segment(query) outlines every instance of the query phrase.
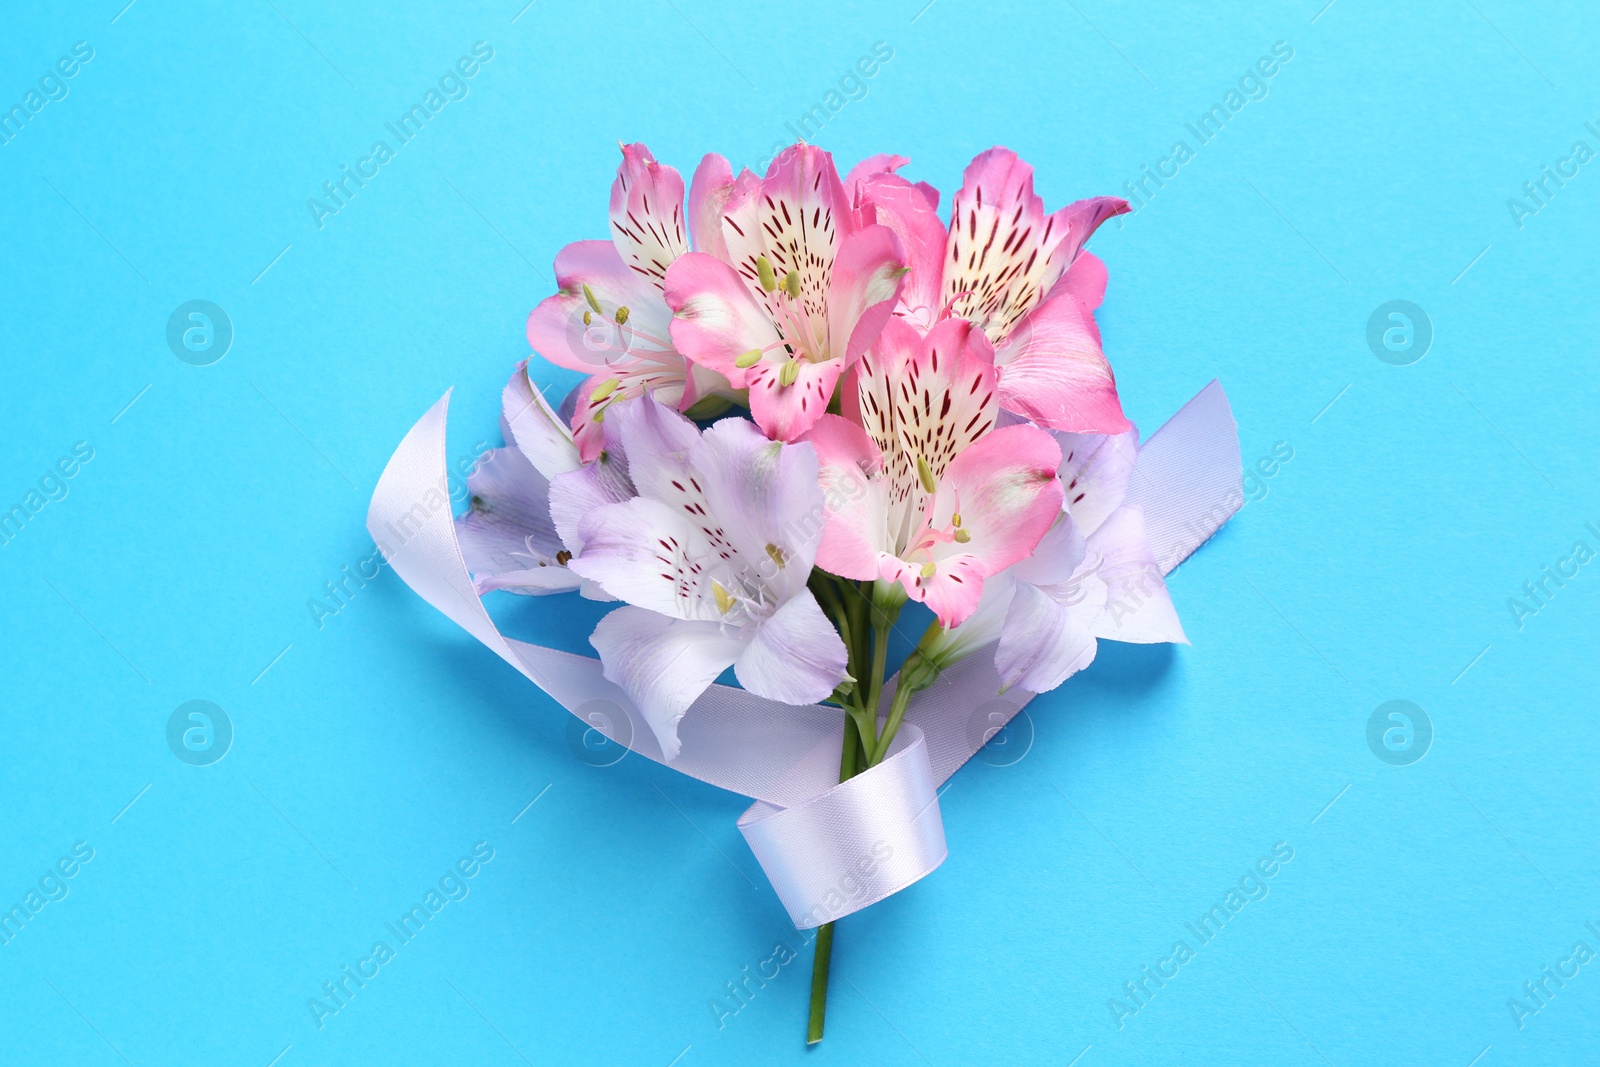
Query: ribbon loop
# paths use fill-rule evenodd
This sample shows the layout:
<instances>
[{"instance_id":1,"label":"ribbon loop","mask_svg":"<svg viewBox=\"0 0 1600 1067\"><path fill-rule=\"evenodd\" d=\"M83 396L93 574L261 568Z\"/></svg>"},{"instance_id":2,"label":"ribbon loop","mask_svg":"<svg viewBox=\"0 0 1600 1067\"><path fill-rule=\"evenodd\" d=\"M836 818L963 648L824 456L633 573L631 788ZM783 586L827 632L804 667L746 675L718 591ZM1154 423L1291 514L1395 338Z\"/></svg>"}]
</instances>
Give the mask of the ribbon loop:
<instances>
[{"instance_id":1,"label":"ribbon loop","mask_svg":"<svg viewBox=\"0 0 1600 1067\"><path fill-rule=\"evenodd\" d=\"M793 807L761 801L746 811L737 824L797 928L806 929L830 922L882 900L935 870L948 855L934 777L923 732L909 723L898 732L887 758L881 763Z\"/></svg>"}]
</instances>

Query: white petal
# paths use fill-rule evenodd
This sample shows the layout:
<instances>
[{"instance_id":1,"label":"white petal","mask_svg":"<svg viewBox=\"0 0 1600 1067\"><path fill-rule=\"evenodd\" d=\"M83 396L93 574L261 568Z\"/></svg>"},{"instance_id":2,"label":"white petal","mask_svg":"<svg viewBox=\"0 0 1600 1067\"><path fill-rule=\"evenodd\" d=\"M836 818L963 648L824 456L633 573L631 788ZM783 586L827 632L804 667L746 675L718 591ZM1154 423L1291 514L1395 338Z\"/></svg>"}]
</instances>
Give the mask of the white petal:
<instances>
[{"instance_id":1,"label":"white petal","mask_svg":"<svg viewBox=\"0 0 1600 1067\"><path fill-rule=\"evenodd\" d=\"M631 499L636 495L627 473L626 465L618 459L603 453L600 458L578 469L552 478L550 486L550 510L553 523L566 548L576 554L581 552L584 546L580 528L583 519L600 507Z\"/></svg>"},{"instance_id":2,"label":"white petal","mask_svg":"<svg viewBox=\"0 0 1600 1067\"><path fill-rule=\"evenodd\" d=\"M570 591L581 588L582 579L566 567L552 564L540 565L526 570L512 571L478 577L474 581L474 588L480 595L495 590L502 590L522 595L541 595Z\"/></svg>"},{"instance_id":3,"label":"white petal","mask_svg":"<svg viewBox=\"0 0 1600 1067\"><path fill-rule=\"evenodd\" d=\"M1137 428L1117 435L1054 433L1064 458L1058 475L1065 490L1066 506L1085 536L1093 534L1110 513L1125 502L1138 451Z\"/></svg>"},{"instance_id":4,"label":"white petal","mask_svg":"<svg viewBox=\"0 0 1600 1067\"><path fill-rule=\"evenodd\" d=\"M700 476L709 513L741 558L742 568L781 601L804 591L822 535L824 512L816 452L809 443L786 445L768 440L750 421L742 418L725 418L706 430L692 455L692 466Z\"/></svg>"},{"instance_id":5,"label":"white petal","mask_svg":"<svg viewBox=\"0 0 1600 1067\"><path fill-rule=\"evenodd\" d=\"M1093 626L1096 635L1103 638L1133 643L1188 642L1171 600L1161 571L1146 537L1142 511L1136 506L1124 506L1113 512L1087 540L1089 553L1103 556L1096 570L1109 589L1105 610Z\"/></svg>"},{"instance_id":6,"label":"white petal","mask_svg":"<svg viewBox=\"0 0 1600 1067\"><path fill-rule=\"evenodd\" d=\"M1086 555L1085 541L1077 525L1070 514L1064 511L1048 532L1043 536L1030 557L1019 562L1011 568L1013 575L1020 581L1039 586L1052 586L1069 580L1082 564Z\"/></svg>"},{"instance_id":7,"label":"white petal","mask_svg":"<svg viewBox=\"0 0 1600 1067\"><path fill-rule=\"evenodd\" d=\"M462 555L480 593L494 588L529 594L556 592L577 588L581 580L556 560L563 547L549 512L549 484L516 448L500 448L486 454L468 478L471 508L456 524Z\"/></svg>"},{"instance_id":8,"label":"white petal","mask_svg":"<svg viewBox=\"0 0 1600 1067\"><path fill-rule=\"evenodd\" d=\"M678 621L642 608L625 606L608 613L598 624L590 640L600 654L606 677L624 690L639 708L669 761L679 754L678 724L690 706L738 656L742 646L737 637L725 635L716 623Z\"/></svg>"},{"instance_id":9,"label":"white petal","mask_svg":"<svg viewBox=\"0 0 1600 1067\"><path fill-rule=\"evenodd\" d=\"M721 615L711 598L710 577L705 570L710 550L704 539L685 517L658 501L642 497L596 509L579 521L578 530L584 544L583 551L568 564L571 569L619 599L676 618L692 620L715 620Z\"/></svg>"},{"instance_id":10,"label":"white petal","mask_svg":"<svg viewBox=\"0 0 1600 1067\"><path fill-rule=\"evenodd\" d=\"M792 705L812 704L827 697L845 676L848 657L842 640L809 591L802 591L760 624L755 636L734 664L740 685L757 695Z\"/></svg>"},{"instance_id":11,"label":"white petal","mask_svg":"<svg viewBox=\"0 0 1600 1067\"><path fill-rule=\"evenodd\" d=\"M1086 620L1098 613L1099 604L1091 611L1069 608L1032 585L1019 583L1009 609L995 659L1002 682L1008 686L1016 685L1033 692L1044 692L1055 688L1072 675L1092 663L1098 644ZM1100 586L1099 603L1103 604L1104 587Z\"/></svg>"},{"instance_id":12,"label":"white petal","mask_svg":"<svg viewBox=\"0 0 1600 1067\"><path fill-rule=\"evenodd\" d=\"M503 392L502 425L507 444L515 446L545 478L551 479L562 473L577 469L581 464L572 432L565 422L550 406L528 378L525 361L517 365Z\"/></svg>"}]
</instances>

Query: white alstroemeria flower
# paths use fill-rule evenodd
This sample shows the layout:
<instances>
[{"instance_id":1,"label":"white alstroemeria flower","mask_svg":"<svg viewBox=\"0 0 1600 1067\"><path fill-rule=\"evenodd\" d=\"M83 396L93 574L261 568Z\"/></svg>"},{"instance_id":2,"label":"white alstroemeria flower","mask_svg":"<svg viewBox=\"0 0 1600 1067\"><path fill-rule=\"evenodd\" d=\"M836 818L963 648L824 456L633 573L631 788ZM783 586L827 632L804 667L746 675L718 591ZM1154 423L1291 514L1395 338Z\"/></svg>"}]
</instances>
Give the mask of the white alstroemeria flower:
<instances>
[{"instance_id":1,"label":"white alstroemeria flower","mask_svg":"<svg viewBox=\"0 0 1600 1067\"><path fill-rule=\"evenodd\" d=\"M1064 512L1031 555L985 586L983 600L965 625L942 634L924 652L942 667L992 645L1002 684L1040 693L1054 688L1093 661L1100 638L1136 643L1187 642L1146 535L1142 510L1125 502L1138 450L1137 429L1114 435L1055 433L1063 458L1058 477L1066 491Z\"/></svg>"},{"instance_id":2,"label":"white alstroemeria flower","mask_svg":"<svg viewBox=\"0 0 1600 1067\"><path fill-rule=\"evenodd\" d=\"M551 503L569 546L578 546L569 568L627 604L604 617L591 637L610 679L623 688L640 708L670 761L679 751L677 726L691 704L731 665L746 690L788 704L810 704L830 695L847 674L845 645L807 587L822 531L823 501L815 453L809 444L787 445L769 440L747 419L725 418L702 433L690 421L647 395L612 405L605 414L607 455L588 467L554 479ZM616 500L618 479L599 487L614 444L626 459L626 478L636 496Z\"/></svg>"},{"instance_id":3,"label":"white alstroemeria flower","mask_svg":"<svg viewBox=\"0 0 1600 1067\"><path fill-rule=\"evenodd\" d=\"M539 595L579 589L583 579L565 566L572 554L564 545L550 516L550 479L580 467L579 453L571 431L528 380L525 362L517 364L503 392L501 427L507 446L487 452L468 478L470 508L456 523L462 554L479 595L497 588L524 595Z\"/></svg>"}]
</instances>

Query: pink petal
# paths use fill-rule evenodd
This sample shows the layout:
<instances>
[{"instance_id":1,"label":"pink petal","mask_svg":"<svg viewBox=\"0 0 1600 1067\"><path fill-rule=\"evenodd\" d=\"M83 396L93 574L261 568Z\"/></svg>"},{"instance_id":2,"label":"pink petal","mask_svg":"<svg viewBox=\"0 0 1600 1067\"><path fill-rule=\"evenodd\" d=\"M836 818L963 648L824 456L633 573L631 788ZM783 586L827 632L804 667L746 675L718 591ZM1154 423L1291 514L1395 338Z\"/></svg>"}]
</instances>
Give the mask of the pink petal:
<instances>
[{"instance_id":1,"label":"pink petal","mask_svg":"<svg viewBox=\"0 0 1600 1067\"><path fill-rule=\"evenodd\" d=\"M673 312L671 335L674 345L689 359L722 374L736 388L746 388L749 370L735 364L747 351L764 349L781 339L769 316L733 267L705 253L693 252L679 258L667 272L665 298Z\"/></svg>"},{"instance_id":2,"label":"pink petal","mask_svg":"<svg viewBox=\"0 0 1600 1067\"><path fill-rule=\"evenodd\" d=\"M955 312L979 323L997 344L1047 295L1075 260L1087 239L1104 220L1129 209L1126 201L1107 196L1078 201L1047 216L1033 188L1033 169L1009 150L997 147L979 155L965 171L964 183L953 204L949 242L945 252L944 300L949 301L965 292L972 294L955 302Z\"/></svg>"},{"instance_id":3,"label":"pink petal","mask_svg":"<svg viewBox=\"0 0 1600 1067\"><path fill-rule=\"evenodd\" d=\"M1070 292L1060 292L1033 310L998 346L996 360L999 369L1001 406L1047 427L1072 432L1095 433L1122 433L1133 425L1123 415L1111 367L1101 351L1095 335L1085 325L1087 313Z\"/></svg>"},{"instance_id":4,"label":"pink petal","mask_svg":"<svg viewBox=\"0 0 1600 1067\"><path fill-rule=\"evenodd\" d=\"M1033 168L1009 150L998 146L978 155L964 172L962 189L954 197L947 244L943 257L945 268L939 306L954 302L954 313L976 322L996 341L1042 297L1041 279L1050 254L1066 234L1066 222L1045 218L1042 199L1033 192Z\"/></svg>"},{"instance_id":5,"label":"pink petal","mask_svg":"<svg viewBox=\"0 0 1600 1067\"><path fill-rule=\"evenodd\" d=\"M902 363L893 374L892 405L899 446L907 455L923 457L936 479L942 477L953 460L995 427L999 409L994 351L985 335L964 319L944 319L921 337L912 358Z\"/></svg>"},{"instance_id":6,"label":"pink petal","mask_svg":"<svg viewBox=\"0 0 1600 1067\"><path fill-rule=\"evenodd\" d=\"M856 202L863 187L869 179L879 175L892 174L900 168L910 162L909 158L893 154L879 154L862 159L850 170L844 180L844 187L852 203Z\"/></svg>"},{"instance_id":7,"label":"pink petal","mask_svg":"<svg viewBox=\"0 0 1600 1067\"><path fill-rule=\"evenodd\" d=\"M688 201L690 235L694 249L726 260L727 246L723 231L723 214L733 190L733 178L730 163L722 156L711 152L703 158L692 179Z\"/></svg>"},{"instance_id":8,"label":"pink petal","mask_svg":"<svg viewBox=\"0 0 1600 1067\"><path fill-rule=\"evenodd\" d=\"M845 390L842 408L853 421L863 426L882 456L881 462L885 471L889 529L904 531L908 525L907 512L915 512L915 521L919 520L926 500L918 479L914 456L903 447L896 423L895 384L905 378L906 370L922 351L925 342L924 335L906 320L892 316L874 344L855 365L851 372L856 381L856 388Z\"/></svg>"},{"instance_id":9,"label":"pink petal","mask_svg":"<svg viewBox=\"0 0 1600 1067\"><path fill-rule=\"evenodd\" d=\"M785 298L782 293L764 294L758 284L758 257L766 257L776 278L781 280L792 270L798 275L800 302L820 320L828 298L828 280L843 236L853 228L853 214L829 153L813 146L801 144L788 147L775 158L757 188L741 181L730 200L724 232L728 248L728 260L745 280L753 296L760 297L773 319L780 319Z\"/></svg>"},{"instance_id":10,"label":"pink petal","mask_svg":"<svg viewBox=\"0 0 1600 1067\"><path fill-rule=\"evenodd\" d=\"M760 248L760 203L763 183L760 177L746 167L734 179L722 209L720 258L731 264L737 263L750 247Z\"/></svg>"},{"instance_id":11,"label":"pink petal","mask_svg":"<svg viewBox=\"0 0 1600 1067\"><path fill-rule=\"evenodd\" d=\"M1061 459L1058 446L1048 433L1033 426L1019 425L995 430L961 452L949 466L935 499L932 520L937 528L947 527L958 508L971 539L959 550L981 562L983 574L992 574L1027 557L1054 523L1063 506L1062 488L1055 475Z\"/></svg>"},{"instance_id":12,"label":"pink petal","mask_svg":"<svg viewBox=\"0 0 1600 1067\"><path fill-rule=\"evenodd\" d=\"M1131 206L1123 198L1102 196L1079 200L1057 211L1053 216L1067 225L1067 237L1056 246L1051 254L1050 271L1044 288L1049 289L1056 279L1078 259L1085 244L1102 223L1111 218L1128 212Z\"/></svg>"},{"instance_id":13,"label":"pink petal","mask_svg":"<svg viewBox=\"0 0 1600 1067\"><path fill-rule=\"evenodd\" d=\"M743 687L756 695L794 705L812 704L829 696L846 675L847 651L834 625L828 620L809 591L801 590L799 594L781 604L772 615L760 623L753 639L735 662L735 674Z\"/></svg>"},{"instance_id":14,"label":"pink petal","mask_svg":"<svg viewBox=\"0 0 1600 1067\"><path fill-rule=\"evenodd\" d=\"M882 454L861 427L839 416L823 415L803 439L813 445L819 462L819 478L827 511L815 565L838 575L859 581L878 578L879 559L887 550L888 504Z\"/></svg>"},{"instance_id":15,"label":"pink petal","mask_svg":"<svg viewBox=\"0 0 1600 1067\"><path fill-rule=\"evenodd\" d=\"M987 569L983 561L973 554L961 553L938 559L934 575L923 577L923 564L907 561L891 556L882 557L879 578L884 581L900 583L912 599L922 602L934 613L940 625L948 629L960 626L978 608L984 587Z\"/></svg>"},{"instance_id":16,"label":"pink petal","mask_svg":"<svg viewBox=\"0 0 1600 1067\"><path fill-rule=\"evenodd\" d=\"M902 286L899 301L927 323L933 323L942 307L941 287L948 230L937 214L937 200L928 198L923 186L914 185L895 175L880 175L865 182L862 195L873 211L877 222L887 226L896 234L905 250L910 271Z\"/></svg>"},{"instance_id":17,"label":"pink petal","mask_svg":"<svg viewBox=\"0 0 1600 1067\"><path fill-rule=\"evenodd\" d=\"M576 389L572 423L575 440L583 462L592 462L607 446L608 436L602 425L608 413L623 402L649 394L658 402L675 407L683 407L687 393L686 376L681 367L664 367L654 362L643 362L631 366L619 368L614 372L597 374L587 379ZM600 401L594 398L604 393Z\"/></svg>"},{"instance_id":18,"label":"pink petal","mask_svg":"<svg viewBox=\"0 0 1600 1067\"><path fill-rule=\"evenodd\" d=\"M793 381L786 385L782 384L782 371L786 358L778 357L764 360L750 369L747 380L752 418L772 440L791 442L803 436L826 411L833 390L845 367L841 360L831 359L819 363L800 359Z\"/></svg>"},{"instance_id":19,"label":"pink petal","mask_svg":"<svg viewBox=\"0 0 1600 1067\"><path fill-rule=\"evenodd\" d=\"M1108 281L1108 275L1105 263L1092 253L1085 251L1079 254L1050 292L1052 296L1063 290L1072 294L1087 311L1092 311L1100 306L1103 301Z\"/></svg>"},{"instance_id":20,"label":"pink petal","mask_svg":"<svg viewBox=\"0 0 1600 1067\"><path fill-rule=\"evenodd\" d=\"M613 240L620 256L627 266L659 290L662 286L667 267L680 255L689 250L684 221L684 184L681 176L674 168L658 163L643 143L623 146L623 158L611 191L610 217Z\"/></svg>"},{"instance_id":21,"label":"pink petal","mask_svg":"<svg viewBox=\"0 0 1600 1067\"><path fill-rule=\"evenodd\" d=\"M833 262L827 304L829 350L833 359L843 361L844 367L853 364L877 338L892 313L907 266L904 249L892 230L886 226L872 225L848 235L839 246L837 259Z\"/></svg>"},{"instance_id":22,"label":"pink petal","mask_svg":"<svg viewBox=\"0 0 1600 1067\"><path fill-rule=\"evenodd\" d=\"M641 350L660 350L640 334L666 341L670 315L658 292L646 279L628 269L611 241L581 241L565 246L554 260L559 292L541 302L529 316L526 336L531 347L548 361L565 368L590 373L637 363ZM587 284L600 302L604 311L595 314L587 302L582 287ZM620 327L614 320L618 307L629 307L628 322ZM587 311L591 322L583 321Z\"/></svg>"},{"instance_id":23,"label":"pink petal","mask_svg":"<svg viewBox=\"0 0 1600 1067\"><path fill-rule=\"evenodd\" d=\"M677 726L690 706L739 656L743 645L737 636L724 634L718 623L675 620L641 607L623 606L605 615L589 639L600 655L606 677L623 689L639 708L656 737L668 762L680 752Z\"/></svg>"},{"instance_id":24,"label":"pink petal","mask_svg":"<svg viewBox=\"0 0 1600 1067\"><path fill-rule=\"evenodd\" d=\"M894 558L884 559L882 579L900 581L911 598L924 602L946 628L960 625L979 605L985 579L1028 557L1058 517L1061 509L1061 486L1054 476L1061 454L1047 431L1024 424L994 430L963 451L950 465L928 510L927 526L935 531L952 530L954 513L960 513L967 541L941 540L931 550L933 573L925 574L925 563Z\"/></svg>"}]
</instances>

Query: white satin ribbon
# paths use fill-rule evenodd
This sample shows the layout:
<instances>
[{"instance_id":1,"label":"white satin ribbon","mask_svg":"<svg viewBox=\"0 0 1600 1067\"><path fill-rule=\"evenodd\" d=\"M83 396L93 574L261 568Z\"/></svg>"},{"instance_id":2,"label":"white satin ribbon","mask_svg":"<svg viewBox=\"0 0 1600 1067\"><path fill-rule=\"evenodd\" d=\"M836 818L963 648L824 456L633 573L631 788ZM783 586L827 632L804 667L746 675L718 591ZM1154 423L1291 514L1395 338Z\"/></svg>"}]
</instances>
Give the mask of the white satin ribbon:
<instances>
[{"instance_id":1,"label":"white satin ribbon","mask_svg":"<svg viewBox=\"0 0 1600 1067\"><path fill-rule=\"evenodd\" d=\"M680 725L681 753L668 765L642 716L619 687L605 679L599 660L520 642L500 633L475 592L460 550L449 502L445 447L448 392L408 432L381 475L368 513L368 530L396 573L420 596L516 668L561 705L616 742L677 771L757 800L737 823L797 928L809 928L849 915L930 874L948 855L936 790L1034 695L1014 688L1003 694L990 656L978 654L954 665L914 702L885 762L845 782L837 782L844 718L837 707L781 705L736 688L714 685L695 703ZM1140 447L1128 500L1143 507L1148 535L1163 573L1168 573L1216 531L1243 503L1237 429L1221 385L1213 381Z\"/></svg>"}]
</instances>

